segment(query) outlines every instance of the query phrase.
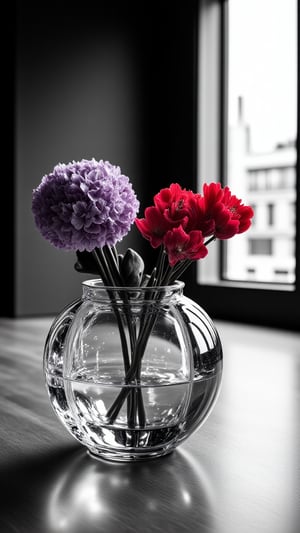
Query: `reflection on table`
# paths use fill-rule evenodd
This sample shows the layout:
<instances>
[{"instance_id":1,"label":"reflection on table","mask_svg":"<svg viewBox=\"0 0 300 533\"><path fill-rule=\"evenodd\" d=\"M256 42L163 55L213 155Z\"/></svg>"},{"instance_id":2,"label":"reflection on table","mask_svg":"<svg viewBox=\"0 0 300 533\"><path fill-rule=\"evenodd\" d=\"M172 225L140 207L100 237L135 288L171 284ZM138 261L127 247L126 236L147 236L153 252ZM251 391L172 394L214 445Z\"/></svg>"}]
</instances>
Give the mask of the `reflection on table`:
<instances>
[{"instance_id":1,"label":"reflection on table","mask_svg":"<svg viewBox=\"0 0 300 533\"><path fill-rule=\"evenodd\" d=\"M51 319L36 319L0 320L0 438L0 476L4 494L0 500L0 533L88 533L92 532L115 533L182 533L298 533L300 520L299 486L299 443L300 439L299 398L300 339L298 334L217 322L224 350L224 370L221 393L213 412L203 426L172 454L157 460L132 464L103 462L91 458L58 421L49 404L42 371L42 350Z\"/></svg>"}]
</instances>

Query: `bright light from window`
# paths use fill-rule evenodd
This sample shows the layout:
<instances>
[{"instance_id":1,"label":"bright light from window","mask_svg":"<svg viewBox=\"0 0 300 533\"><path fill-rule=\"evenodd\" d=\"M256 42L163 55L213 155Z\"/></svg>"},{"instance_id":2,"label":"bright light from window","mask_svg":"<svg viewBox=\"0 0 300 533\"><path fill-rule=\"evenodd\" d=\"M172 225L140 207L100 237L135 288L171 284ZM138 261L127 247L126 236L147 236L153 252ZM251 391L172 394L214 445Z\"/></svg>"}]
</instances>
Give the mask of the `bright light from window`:
<instances>
[{"instance_id":1,"label":"bright light from window","mask_svg":"<svg viewBox=\"0 0 300 533\"><path fill-rule=\"evenodd\" d=\"M228 6L229 18L228 37L228 141L227 168L228 184L236 195L255 207L255 221L250 231L227 242L224 257L223 274L224 280L295 283L295 228L296 170L297 102L297 0L229 0Z\"/></svg>"}]
</instances>

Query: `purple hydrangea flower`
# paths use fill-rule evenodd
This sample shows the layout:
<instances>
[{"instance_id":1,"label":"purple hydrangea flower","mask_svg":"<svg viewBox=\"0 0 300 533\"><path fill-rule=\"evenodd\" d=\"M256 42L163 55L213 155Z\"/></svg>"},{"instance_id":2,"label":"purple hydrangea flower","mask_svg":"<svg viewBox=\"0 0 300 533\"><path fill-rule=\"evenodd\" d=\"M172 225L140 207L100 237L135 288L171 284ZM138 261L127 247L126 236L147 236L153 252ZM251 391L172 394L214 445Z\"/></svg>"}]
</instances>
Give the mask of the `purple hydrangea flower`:
<instances>
[{"instance_id":1,"label":"purple hydrangea flower","mask_svg":"<svg viewBox=\"0 0 300 533\"><path fill-rule=\"evenodd\" d=\"M44 176L39 186L33 190L32 209L36 225L45 239L55 246L66 250L91 251L96 247L101 248L105 245L113 246L127 234L136 216L139 206L139 202L127 176L122 174L120 168L106 161L87 160L65 164L58 164L50 174Z\"/></svg>"}]
</instances>

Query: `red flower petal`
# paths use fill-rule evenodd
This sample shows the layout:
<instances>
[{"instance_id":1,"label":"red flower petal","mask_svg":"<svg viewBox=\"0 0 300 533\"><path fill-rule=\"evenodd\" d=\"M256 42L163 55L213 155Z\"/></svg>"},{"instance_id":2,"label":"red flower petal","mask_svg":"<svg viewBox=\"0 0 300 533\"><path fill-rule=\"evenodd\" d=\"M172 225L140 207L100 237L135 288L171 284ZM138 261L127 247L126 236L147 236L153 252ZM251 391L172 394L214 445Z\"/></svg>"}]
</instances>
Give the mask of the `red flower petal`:
<instances>
[{"instance_id":1,"label":"red flower petal","mask_svg":"<svg viewBox=\"0 0 300 533\"><path fill-rule=\"evenodd\" d=\"M243 205L241 200L232 194L228 186L227 186L222 189L220 183L212 183L208 185L204 184L203 189L205 204L205 219L208 225L209 229L214 231L210 234L220 239L228 239L234 236L235 234L244 232L250 227L252 218L254 213L251 207ZM204 236L208 236L204 229L203 231ZM211 226L209 227L209 222L211 222Z\"/></svg>"},{"instance_id":2,"label":"red flower petal","mask_svg":"<svg viewBox=\"0 0 300 533\"><path fill-rule=\"evenodd\" d=\"M213 183L215 182L208 184L204 183L203 188L203 195L205 199L206 209L208 212L210 208L214 206L214 204L222 200L224 193L221 187L221 183Z\"/></svg>"},{"instance_id":3,"label":"red flower petal","mask_svg":"<svg viewBox=\"0 0 300 533\"><path fill-rule=\"evenodd\" d=\"M204 246L202 232L196 230L186 233L180 225L179 227L168 231L164 239L164 243L168 256L170 266L173 266L179 262L187 259L192 260L196 260L205 257L208 252L206 246Z\"/></svg>"},{"instance_id":4,"label":"red flower petal","mask_svg":"<svg viewBox=\"0 0 300 533\"><path fill-rule=\"evenodd\" d=\"M150 241L150 244L155 248L162 244L163 238L165 234L170 228L170 224L166 220L161 212L156 208L156 207L152 206L145 209L145 219L140 219L136 218L135 223L137 227L143 236Z\"/></svg>"},{"instance_id":5,"label":"red flower petal","mask_svg":"<svg viewBox=\"0 0 300 533\"><path fill-rule=\"evenodd\" d=\"M216 238L222 239L222 240L231 238L239 232L239 221L237 220L233 220L231 219L224 225L217 226L214 234Z\"/></svg>"},{"instance_id":6,"label":"red flower petal","mask_svg":"<svg viewBox=\"0 0 300 533\"><path fill-rule=\"evenodd\" d=\"M183 190L180 185L176 183L172 183L169 188L165 188L160 190L154 197L154 203L157 208L162 212L169 208L172 203L172 202L176 202L176 199L179 198Z\"/></svg>"}]
</instances>

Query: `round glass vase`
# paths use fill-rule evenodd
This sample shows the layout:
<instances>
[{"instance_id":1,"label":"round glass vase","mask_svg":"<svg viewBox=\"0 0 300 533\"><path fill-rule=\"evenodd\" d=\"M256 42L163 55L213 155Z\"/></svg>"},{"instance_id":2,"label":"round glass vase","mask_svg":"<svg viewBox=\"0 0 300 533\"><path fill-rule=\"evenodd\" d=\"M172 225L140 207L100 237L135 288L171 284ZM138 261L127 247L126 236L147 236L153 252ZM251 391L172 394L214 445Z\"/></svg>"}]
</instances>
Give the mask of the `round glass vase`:
<instances>
[{"instance_id":1,"label":"round glass vase","mask_svg":"<svg viewBox=\"0 0 300 533\"><path fill-rule=\"evenodd\" d=\"M154 458L168 454L203 424L215 404L220 388L222 372L222 347L218 333L212 320L202 308L183 294L184 283L179 281L170 286L154 287L105 287L100 279L84 281L82 298L75 301L65 308L55 319L48 334L44 351L44 370L47 388L52 407L60 420L74 437L85 446L93 457L119 461L133 461Z\"/></svg>"}]
</instances>

